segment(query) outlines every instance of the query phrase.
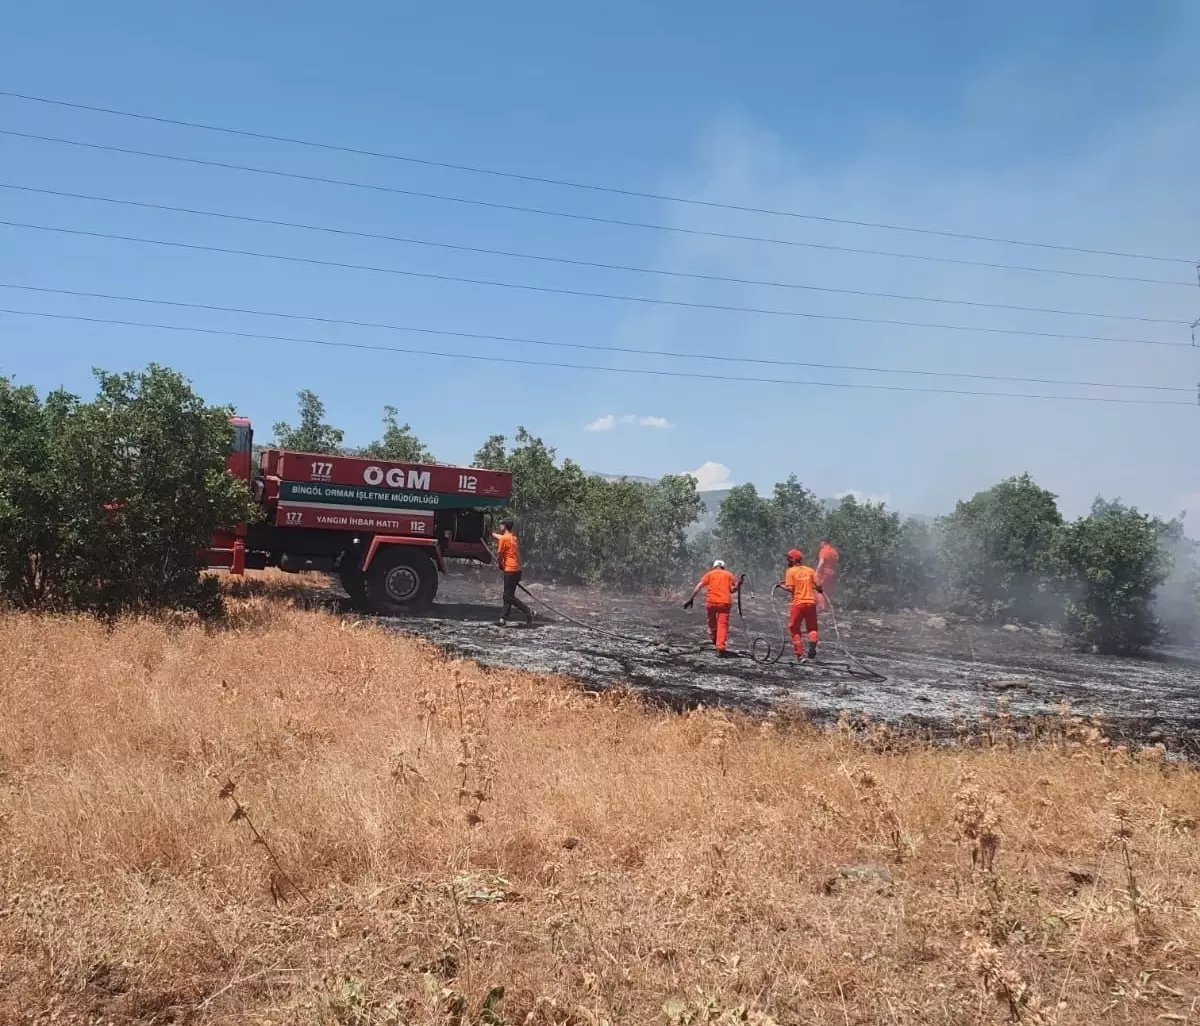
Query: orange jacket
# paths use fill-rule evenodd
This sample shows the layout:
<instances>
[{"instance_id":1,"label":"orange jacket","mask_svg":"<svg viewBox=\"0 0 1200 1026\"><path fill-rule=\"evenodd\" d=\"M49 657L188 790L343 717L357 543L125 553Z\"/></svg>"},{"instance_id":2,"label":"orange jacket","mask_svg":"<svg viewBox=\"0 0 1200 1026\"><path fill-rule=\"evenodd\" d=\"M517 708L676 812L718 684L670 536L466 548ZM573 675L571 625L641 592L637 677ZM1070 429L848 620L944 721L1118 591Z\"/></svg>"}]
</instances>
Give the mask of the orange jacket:
<instances>
[{"instance_id":1,"label":"orange jacket","mask_svg":"<svg viewBox=\"0 0 1200 1026\"><path fill-rule=\"evenodd\" d=\"M502 534L492 534L497 543L496 554L498 565L501 571L506 573L517 572L521 570L521 563L518 540L512 532Z\"/></svg>"},{"instance_id":2,"label":"orange jacket","mask_svg":"<svg viewBox=\"0 0 1200 1026\"><path fill-rule=\"evenodd\" d=\"M730 571L724 568L714 568L706 573L701 579L700 586L707 589L706 606L730 606L732 602L732 596L736 589L737 579Z\"/></svg>"},{"instance_id":3,"label":"orange jacket","mask_svg":"<svg viewBox=\"0 0 1200 1026\"><path fill-rule=\"evenodd\" d=\"M837 573L840 553L832 544L822 545L818 554L818 565L820 569L820 580L834 579Z\"/></svg>"},{"instance_id":4,"label":"orange jacket","mask_svg":"<svg viewBox=\"0 0 1200 1026\"><path fill-rule=\"evenodd\" d=\"M791 593L791 606L816 605L816 591L818 584L815 571L811 567L804 565L796 565L788 568L785 574L784 583L784 589Z\"/></svg>"}]
</instances>

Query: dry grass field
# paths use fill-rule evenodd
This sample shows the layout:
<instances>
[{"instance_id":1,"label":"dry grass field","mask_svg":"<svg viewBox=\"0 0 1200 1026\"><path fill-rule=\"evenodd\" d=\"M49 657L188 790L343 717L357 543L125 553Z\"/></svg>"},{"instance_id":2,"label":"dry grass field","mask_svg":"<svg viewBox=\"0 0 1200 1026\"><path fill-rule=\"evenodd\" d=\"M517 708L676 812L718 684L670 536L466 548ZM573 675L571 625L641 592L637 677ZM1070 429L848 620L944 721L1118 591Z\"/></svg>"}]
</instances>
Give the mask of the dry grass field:
<instances>
[{"instance_id":1,"label":"dry grass field","mask_svg":"<svg viewBox=\"0 0 1200 1026\"><path fill-rule=\"evenodd\" d=\"M0 615L0 1023L390 1024L733 1024L1200 1023L1200 774L1151 750L1127 752L1068 716L1034 748L1011 743L1001 715L986 749L930 749L860 725L820 733L792 714L759 721L703 711L684 716L648 708L628 694L588 695L569 683L448 661L428 645L303 606L302 593L270 580L233 591L231 626L213 632L188 623L129 621L108 630L91 620Z\"/></svg>"}]
</instances>

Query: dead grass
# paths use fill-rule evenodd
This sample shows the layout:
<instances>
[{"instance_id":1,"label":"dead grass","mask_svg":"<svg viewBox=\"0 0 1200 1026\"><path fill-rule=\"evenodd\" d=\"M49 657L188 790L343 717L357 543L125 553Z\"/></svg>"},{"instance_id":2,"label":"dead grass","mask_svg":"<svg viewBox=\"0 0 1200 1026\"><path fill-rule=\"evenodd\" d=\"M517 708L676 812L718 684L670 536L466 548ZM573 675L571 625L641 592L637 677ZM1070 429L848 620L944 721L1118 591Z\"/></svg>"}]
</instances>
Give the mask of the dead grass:
<instances>
[{"instance_id":1,"label":"dead grass","mask_svg":"<svg viewBox=\"0 0 1200 1026\"><path fill-rule=\"evenodd\" d=\"M640 1024L645 1023L1200 1023L1200 859L1196 845L1200 777L1151 753L1114 752L1096 736L1027 748L942 751L812 731L790 716L764 723L707 712L682 717L645 709L629 696L588 697L559 682L446 661L425 645L345 622L269 582L240 589L232 630L128 621L111 631L84 619L0 617L0 1023Z\"/></svg>"}]
</instances>

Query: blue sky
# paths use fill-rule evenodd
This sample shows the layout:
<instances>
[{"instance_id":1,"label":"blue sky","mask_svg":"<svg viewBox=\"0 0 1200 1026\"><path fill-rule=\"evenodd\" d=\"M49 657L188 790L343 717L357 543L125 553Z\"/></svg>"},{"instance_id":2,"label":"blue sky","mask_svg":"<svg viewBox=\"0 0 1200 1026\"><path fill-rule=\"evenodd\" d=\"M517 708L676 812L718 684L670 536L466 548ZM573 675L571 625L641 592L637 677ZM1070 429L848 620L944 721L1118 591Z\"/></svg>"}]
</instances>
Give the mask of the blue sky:
<instances>
[{"instance_id":1,"label":"blue sky","mask_svg":"<svg viewBox=\"0 0 1200 1026\"><path fill-rule=\"evenodd\" d=\"M14 6L0 42L0 89L513 171L743 205L1134 252L1200 256L1198 11L1186 1L1017 3L996 6L954 3L491 5L280 5L59 4ZM793 471L823 496L852 490L931 514L1004 476L1029 470L1076 514L1099 492L1166 514L1200 507L1197 407L1112 405L659 378L484 364L0 315L0 372L37 385L88 391L90 366L129 370L153 359L181 369L210 400L236 404L266 436L273 421L293 415L297 389L314 388L352 443L375 437L383 405L393 404L443 460L466 461L487 435L523 424L590 469L650 476L705 467L704 484L753 481L763 487ZM774 317L500 289L0 227L0 282L610 346L991 374L1192 386L1200 379L1200 354L1192 350ZM1190 321L1200 315L1200 289L953 266L593 224L98 152L0 135L0 181L473 246L711 275ZM1192 268L1025 249L598 194L238 138L0 99L0 128L494 201L719 232L1189 281ZM126 208L0 189L0 219L647 298L997 327L1187 341L1187 327L872 299L571 267ZM0 307L549 360L804 379L1031 391L1036 387L577 352L0 290ZM1188 393L1119 393L1059 388L1059 392L1189 398Z\"/></svg>"}]
</instances>

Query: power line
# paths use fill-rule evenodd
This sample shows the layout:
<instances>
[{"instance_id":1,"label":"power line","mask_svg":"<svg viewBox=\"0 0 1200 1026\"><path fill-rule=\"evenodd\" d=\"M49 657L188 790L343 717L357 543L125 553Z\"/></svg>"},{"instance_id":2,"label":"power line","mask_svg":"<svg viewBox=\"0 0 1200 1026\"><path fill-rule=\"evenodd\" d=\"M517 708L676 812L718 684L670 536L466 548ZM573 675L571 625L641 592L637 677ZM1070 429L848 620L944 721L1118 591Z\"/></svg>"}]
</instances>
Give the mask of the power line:
<instances>
[{"instance_id":1,"label":"power line","mask_svg":"<svg viewBox=\"0 0 1200 1026\"><path fill-rule=\"evenodd\" d=\"M959 266L1156 285L1192 287L1190 282L1075 270L1042 267L831 244L693 228L478 199L474 198L253 166L18 131L0 128L0 135L79 148L293 180L511 212L537 215L590 223L657 231L693 236L851 254L910 260Z\"/></svg>"},{"instance_id":2,"label":"power line","mask_svg":"<svg viewBox=\"0 0 1200 1026\"><path fill-rule=\"evenodd\" d=\"M659 377L707 380L725 383L763 384L802 387L820 387L882 391L1000 397L1132 405L1194 406L1192 401L1138 398L1058 395L1051 394L986 391L899 385L730 376L698 372L612 367L524 359L513 357L371 345L294 336L286 336L68 314L0 308L0 315L18 316L142 328L236 338L296 343L446 359Z\"/></svg>"},{"instance_id":3,"label":"power line","mask_svg":"<svg viewBox=\"0 0 1200 1026\"><path fill-rule=\"evenodd\" d=\"M998 310L1184 326L1191 326L1188 320L1117 314L1094 311L1024 306L1016 304L890 293L788 282L733 277L635 266L451 243L376 233L129 199L0 182L0 189L151 210L308 231L430 248L556 264L684 279L851 296Z\"/></svg>"},{"instance_id":4,"label":"power line","mask_svg":"<svg viewBox=\"0 0 1200 1026\"><path fill-rule=\"evenodd\" d=\"M240 256L314 266L327 267L514 290L662 306L818 320L1030 337L1165 346L1184 346L1188 343L1118 337L1027 330L989 326L985 327L765 308L716 304L614 293L608 293L443 274L225 247L4 220L0 220L3 226L114 241L120 241L226 255Z\"/></svg>"},{"instance_id":5,"label":"power line","mask_svg":"<svg viewBox=\"0 0 1200 1026\"><path fill-rule=\"evenodd\" d=\"M1192 387L1116 382L1102 382L904 368L895 368L658 350L548 340L523 337L308 315L298 313L225 306L0 282L0 289L186 309L284 319L323 324L440 336L508 344L523 344L615 354L702 360L722 363L759 365L872 373L1086 387L1193 393Z\"/></svg>"},{"instance_id":6,"label":"power line","mask_svg":"<svg viewBox=\"0 0 1200 1026\"><path fill-rule=\"evenodd\" d=\"M260 132L54 99L11 91L0 91L0 96L24 101L242 137L389 160L445 170L452 170L523 182L707 208L758 214L831 224L884 230L969 241L1035 248L1051 251L1170 263L1194 264L1194 259L1109 250L957 232L944 230L841 218L802 212L741 205L500 170L481 166L459 164L407 155Z\"/></svg>"}]
</instances>

